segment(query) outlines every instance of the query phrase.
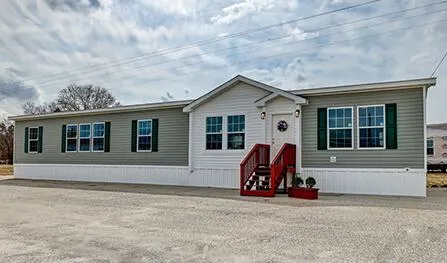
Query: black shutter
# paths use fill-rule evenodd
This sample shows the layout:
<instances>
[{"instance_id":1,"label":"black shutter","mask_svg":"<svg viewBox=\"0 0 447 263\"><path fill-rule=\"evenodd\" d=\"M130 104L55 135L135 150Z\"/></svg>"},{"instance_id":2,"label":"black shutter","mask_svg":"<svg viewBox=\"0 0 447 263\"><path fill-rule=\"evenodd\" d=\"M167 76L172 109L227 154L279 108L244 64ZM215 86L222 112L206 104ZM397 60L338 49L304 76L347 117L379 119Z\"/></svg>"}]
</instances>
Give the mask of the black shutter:
<instances>
[{"instance_id":1,"label":"black shutter","mask_svg":"<svg viewBox=\"0 0 447 263\"><path fill-rule=\"evenodd\" d=\"M397 105L395 104L387 104L385 105L386 117L386 149L397 149L397 118Z\"/></svg>"},{"instance_id":2,"label":"black shutter","mask_svg":"<svg viewBox=\"0 0 447 263\"><path fill-rule=\"evenodd\" d=\"M25 128L24 143L24 152L27 153L28 153L28 149L29 135L29 128L27 127Z\"/></svg>"},{"instance_id":3,"label":"black shutter","mask_svg":"<svg viewBox=\"0 0 447 263\"><path fill-rule=\"evenodd\" d=\"M137 150L137 120L132 120L132 126L131 143L131 150L132 152L136 152Z\"/></svg>"},{"instance_id":4,"label":"black shutter","mask_svg":"<svg viewBox=\"0 0 447 263\"><path fill-rule=\"evenodd\" d=\"M110 152L110 137L111 127L111 123L109 122L105 122L105 139L104 152Z\"/></svg>"},{"instance_id":5,"label":"black shutter","mask_svg":"<svg viewBox=\"0 0 447 263\"><path fill-rule=\"evenodd\" d=\"M318 108L317 123L318 127L317 134L318 138L317 139L317 149L320 150L327 150L327 108Z\"/></svg>"},{"instance_id":6,"label":"black shutter","mask_svg":"<svg viewBox=\"0 0 447 263\"><path fill-rule=\"evenodd\" d=\"M43 126L39 126L38 129L38 153L42 153L43 147Z\"/></svg>"},{"instance_id":7,"label":"black shutter","mask_svg":"<svg viewBox=\"0 0 447 263\"><path fill-rule=\"evenodd\" d=\"M158 152L158 136L159 124L159 120L157 119L152 119L152 147L151 151L154 152Z\"/></svg>"},{"instance_id":8,"label":"black shutter","mask_svg":"<svg viewBox=\"0 0 447 263\"><path fill-rule=\"evenodd\" d=\"M65 153L66 151L66 125L63 125L62 128L61 143L61 152Z\"/></svg>"}]
</instances>

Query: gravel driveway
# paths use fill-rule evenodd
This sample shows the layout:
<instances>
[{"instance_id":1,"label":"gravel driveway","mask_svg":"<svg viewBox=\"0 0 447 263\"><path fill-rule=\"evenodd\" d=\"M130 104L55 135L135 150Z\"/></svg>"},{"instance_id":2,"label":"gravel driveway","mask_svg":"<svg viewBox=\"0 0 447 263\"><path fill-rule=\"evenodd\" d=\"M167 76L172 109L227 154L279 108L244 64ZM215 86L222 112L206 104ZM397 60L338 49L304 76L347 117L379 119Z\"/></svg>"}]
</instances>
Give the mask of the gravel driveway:
<instances>
[{"instance_id":1,"label":"gravel driveway","mask_svg":"<svg viewBox=\"0 0 447 263\"><path fill-rule=\"evenodd\" d=\"M84 184L6 180L0 182L0 262L259 262L442 262L447 260L447 191L440 189L431 190L429 198L407 198L352 196L323 196L319 201L305 201L280 197L272 199L238 197L238 191L201 188Z\"/></svg>"}]
</instances>

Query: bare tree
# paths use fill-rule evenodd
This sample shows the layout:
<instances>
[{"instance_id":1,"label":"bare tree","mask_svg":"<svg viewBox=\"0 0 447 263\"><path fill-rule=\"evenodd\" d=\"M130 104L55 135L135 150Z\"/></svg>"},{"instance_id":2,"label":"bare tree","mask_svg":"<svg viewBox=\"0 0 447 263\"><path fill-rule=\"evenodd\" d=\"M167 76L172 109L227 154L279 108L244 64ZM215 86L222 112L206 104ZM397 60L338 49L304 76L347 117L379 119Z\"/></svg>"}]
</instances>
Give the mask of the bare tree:
<instances>
[{"instance_id":1,"label":"bare tree","mask_svg":"<svg viewBox=\"0 0 447 263\"><path fill-rule=\"evenodd\" d=\"M56 100L56 104L60 107L61 111L74 111L96 109L120 106L116 99L107 89L96 86L90 85L85 85L81 86L73 84L67 87L59 92L59 95Z\"/></svg>"},{"instance_id":2,"label":"bare tree","mask_svg":"<svg viewBox=\"0 0 447 263\"><path fill-rule=\"evenodd\" d=\"M60 91L57 97L54 101L40 105L36 105L32 102L28 102L23 105L24 114L43 114L52 112L67 111L74 111L96 109L120 106L120 104L112 94L107 89L91 85L80 85L72 84Z\"/></svg>"},{"instance_id":3,"label":"bare tree","mask_svg":"<svg viewBox=\"0 0 447 263\"><path fill-rule=\"evenodd\" d=\"M61 111L56 103L56 102L45 103L41 105L37 105L33 102L26 102L23 106L24 113L27 114L32 114L32 115L49 113L54 112L56 112Z\"/></svg>"},{"instance_id":4,"label":"bare tree","mask_svg":"<svg viewBox=\"0 0 447 263\"><path fill-rule=\"evenodd\" d=\"M14 144L14 126L13 124L6 121L2 121L0 124L0 160L6 160L8 164L9 163L12 163L13 158Z\"/></svg>"}]
</instances>

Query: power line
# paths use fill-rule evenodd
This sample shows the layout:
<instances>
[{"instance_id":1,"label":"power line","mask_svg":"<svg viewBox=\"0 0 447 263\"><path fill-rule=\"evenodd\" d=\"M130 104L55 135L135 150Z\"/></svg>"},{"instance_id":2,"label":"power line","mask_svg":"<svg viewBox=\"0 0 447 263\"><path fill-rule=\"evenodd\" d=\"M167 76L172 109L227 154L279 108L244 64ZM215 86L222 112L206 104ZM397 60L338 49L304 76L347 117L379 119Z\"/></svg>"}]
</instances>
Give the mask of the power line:
<instances>
[{"instance_id":1,"label":"power line","mask_svg":"<svg viewBox=\"0 0 447 263\"><path fill-rule=\"evenodd\" d=\"M348 30L341 31L344 32L348 32L352 31L366 28L383 24L388 23L392 23L400 20L412 18L423 15L425 15L428 13L424 13L420 14L407 17L399 18L391 21L387 21L371 25L364 26ZM334 34L338 34L342 32L335 32L335 33L324 35L320 35L316 37L312 38L305 39L297 41L293 41L292 43L285 43L281 45L276 45L275 47L288 45L303 41L310 40L317 38L326 37ZM171 69L172 70L178 70L186 67L190 67L197 64L201 64L203 62L194 62L196 63L192 63ZM253 49L251 50L242 54L244 54L253 53L259 51L259 49ZM107 81L102 83L102 84L107 83L109 83L116 80L112 79ZM359 20L354 20L356 21L350 21L342 24L349 24L357 21ZM239 54L235 54L225 57L228 58L234 56L241 55ZM443 11L445 10L436 10L431 12L431 13ZM120 79L121 80L129 79L129 77L125 77ZM378 17L383 16L387 14L383 14L381 15L375 17ZM8 90L4 89L6 90L2 90L2 92L6 92ZM374 17L369 17L371 18L367 18L365 19L370 19ZM131 79L135 76L130 76ZM313 31L317 31L319 29L317 29ZM166 69L164 70L170 70L168 69L170 68ZM345 41L341 42L344 43ZM13 89L8 89L11 90Z\"/></svg>"},{"instance_id":2,"label":"power line","mask_svg":"<svg viewBox=\"0 0 447 263\"><path fill-rule=\"evenodd\" d=\"M183 46L164 49L157 51L150 52L139 55L122 60L118 60L109 62L92 65L68 71L60 72L42 76L20 81L20 82L24 82L39 79L60 75L71 73L74 71L84 70L108 65L120 65L134 62L134 60L143 57L149 56L154 57L180 51L186 49L206 45L220 41L258 32L272 28L310 19L327 15L360 7L372 4L383 0L373 0L370 1L345 7L324 12L319 13L312 15L298 18L278 23L265 26L257 27L248 30L242 31L219 37L212 38L205 40L194 42Z\"/></svg>"},{"instance_id":3,"label":"power line","mask_svg":"<svg viewBox=\"0 0 447 263\"><path fill-rule=\"evenodd\" d=\"M271 55L265 57L261 57L238 62L231 65L240 65L245 64L256 61L262 59L266 59L276 57L280 57L288 55L295 55L299 52L301 52L330 46L334 46L340 44L344 44L353 41L369 38L376 37L381 35L399 32L413 29L433 24L442 23L447 22L447 19L439 20L414 26L393 30L375 34L368 35L363 37L355 38L342 41L334 42L323 45L316 46L311 48L299 50L297 52L296 50L288 52ZM184 76L190 76L195 73L202 73L208 71L222 69L227 67L227 65L219 66L187 73L178 74L165 78L161 78L153 80L147 80L141 81L132 85L127 85L126 88L130 88L143 83L159 82L167 79L171 79Z\"/></svg>"},{"instance_id":4,"label":"power line","mask_svg":"<svg viewBox=\"0 0 447 263\"><path fill-rule=\"evenodd\" d=\"M430 14L446 11L447 9L441 9L416 15L400 18L395 19L390 21L386 21L370 25L363 26L352 29L339 31L325 35L321 35L314 37L293 41L288 42L278 45L264 47L266 48L272 48L291 45L302 42L317 39L340 34L359 30L377 26L396 22ZM129 70L145 69L154 67L154 66L184 59L186 58L199 57L204 54L200 54L168 61L164 61L159 63L148 65L144 65L139 67L128 69ZM177 70L188 67L194 66L199 64L203 64L206 62L200 61L198 62L194 62L184 65L172 68L167 68L162 70ZM242 55L246 55L252 53L259 52L259 49L251 49L251 50L233 54L224 57L227 58L234 57ZM308 31L305 33L314 33L322 30L341 25L351 24L359 20L357 20L335 25ZM133 78L133 75L128 77L110 78L104 83L109 83L116 80L123 80ZM262 43L268 40L263 40L258 42L241 45L242 46L249 46ZM98 75L90 76L88 77L94 77L101 76L105 74L112 74L115 72L110 72L104 73ZM128 71L127 70L115 71L118 72ZM287 34L287 37L293 35ZM284 38L284 36L280 36L282 37L277 38ZM226 50L231 48L227 48Z\"/></svg>"},{"instance_id":5,"label":"power line","mask_svg":"<svg viewBox=\"0 0 447 263\"><path fill-rule=\"evenodd\" d=\"M116 71L100 73L99 74L89 75L89 73L94 73L94 71L91 71L86 74L88 78L98 77L115 73L121 73L126 71L139 69L144 68L151 68L162 64L166 64L171 62L175 62L191 58L198 58L204 55L224 51L255 45L266 42L268 42L286 38L292 36L302 35L303 34L314 33L332 28L353 24L388 16L394 15L427 7L447 2L447 1L441 1L443 2L429 4L412 8L405 9L370 17L355 20L343 23L330 25L325 27L315 29L293 34L287 34L272 38L268 38L263 40L248 43L217 50L194 55L167 60L161 62L153 63L149 65L144 65L131 68L123 69L116 70ZM67 78L74 77L79 74L72 74L72 75L57 79L53 79L38 81L33 84L38 85L46 83L58 82ZM392 22L399 21L404 19L408 19L420 16L434 13L444 11L445 9L427 12L422 14L401 18L394 20L388 22ZM361 27L356 29L362 29ZM370 27L367 26L363 28Z\"/></svg>"},{"instance_id":6,"label":"power line","mask_svg":"<svg viewBox=\"0 0 447 263\"><path fill-rule=\"evenodd\" d=\"M431 77L433 77L436 72L439 68L443 62L447 55L447 50L444 55L438 64L433 72L432 71Z\"/></svg>"}]
</instances>

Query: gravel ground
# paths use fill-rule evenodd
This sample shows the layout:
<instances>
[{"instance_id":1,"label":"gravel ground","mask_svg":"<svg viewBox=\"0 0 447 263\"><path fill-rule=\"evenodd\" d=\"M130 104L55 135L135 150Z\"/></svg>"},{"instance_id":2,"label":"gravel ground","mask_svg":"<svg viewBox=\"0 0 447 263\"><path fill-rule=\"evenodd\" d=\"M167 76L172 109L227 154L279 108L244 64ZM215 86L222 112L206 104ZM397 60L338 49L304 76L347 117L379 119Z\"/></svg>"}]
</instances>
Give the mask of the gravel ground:
<instances>
[{"instance_id":1,"label":"gravel ground","mask_svg":"<svg viewBox=\"0 0 447 263\"><path fill-rule=\"evenodd\" d=\"M279 197L271 199L239 197L237 191L201 188L88 184L15 180L2 180L0 186L0 262L447 262L447 189L432 189L428 198L411 198L352 196L323 196L317 201L308 201Z\"/></svg>"}]
</instances>

